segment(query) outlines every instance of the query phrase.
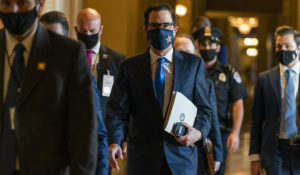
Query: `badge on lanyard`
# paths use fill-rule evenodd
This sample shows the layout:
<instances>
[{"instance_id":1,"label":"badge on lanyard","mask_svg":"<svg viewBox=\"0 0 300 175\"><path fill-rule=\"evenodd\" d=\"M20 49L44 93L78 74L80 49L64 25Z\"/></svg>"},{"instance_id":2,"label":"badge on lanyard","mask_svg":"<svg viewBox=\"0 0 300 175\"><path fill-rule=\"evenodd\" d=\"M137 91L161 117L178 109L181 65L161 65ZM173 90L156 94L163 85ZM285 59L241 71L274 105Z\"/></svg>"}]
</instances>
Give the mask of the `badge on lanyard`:
<instances>
[{"instance_id":1,"label":"badge on lanyard","mask_svg":"<svg viewBox=\"0 0 300 175\"><path fill-rule=\"evenodd\" d=\"M114 76L110 75L110 71L108 70L107 69L107 74L104 74L103 77L102 95L103 96L108 97L110 96L114 81Z\"/></svg>"},{"instance_id":2,"label":"badge on lanyard","mask_svg":"<svg viewBox=\"0 0 300 175\"><path fill-rule=\"evenodd\" d=\"M11 107L10 109L9 107L10 118L11 126L11 130L15 130L15 107Z\"/></svg>"}]
</instances>

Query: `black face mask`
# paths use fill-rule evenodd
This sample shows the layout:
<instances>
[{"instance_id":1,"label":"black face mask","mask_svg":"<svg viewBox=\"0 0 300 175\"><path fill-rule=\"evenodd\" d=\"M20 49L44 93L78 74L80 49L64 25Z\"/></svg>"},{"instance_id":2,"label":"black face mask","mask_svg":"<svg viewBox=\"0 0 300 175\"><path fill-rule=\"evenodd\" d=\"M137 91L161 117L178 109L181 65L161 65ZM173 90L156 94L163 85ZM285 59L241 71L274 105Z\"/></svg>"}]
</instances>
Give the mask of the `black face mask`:
<instances>
[{"instance_id":1,"label":"black face mask","mask_svg":"<svg viewBox=\"0 0 300 175\"><path fill-rule=\"evenodd\" d=\"M5 27L11 34L20 35L25 33L34 23L37 17L37 13L36 6L31 10L26 12L16 13L6 13L0 12L0 17Z\"/></svg>"},{"instance_id":2,"label":"black face mask","mask_svg":"<svg viewBox=\"0 0 300 175\"><path fill-rule=\"evenodd\" d=\"M297 55L296 51L292 51L282 50L281 51L277 51L275 56L281 64L286 65L286 66L290 64L292 61L296 59Z\"/></svg>"},{"instance_id":3,"label":"black face mask","mask_svg":"<svg viewBox=\"0 0 300 175\"><path fill-rule=\"evenodd\" d=\"M199 50L201 56L204 60L206 62L212 61L215 57L217 53L216 50L217 49L211 49L207 50Z\"/></svg>"},{"instance_id":4,"label":"black face mask","mask_svg":"<svg viewBox=\"0 0 300 175\"><path fill-rule=\"evenodd\" d=\"M85 45L87 50L88 49L91 49L96 45L99 40L99 33L93 34L91 35L81 34L79 31L77 35L78 40L82 41Z\"/></svg>"}]
</instances>

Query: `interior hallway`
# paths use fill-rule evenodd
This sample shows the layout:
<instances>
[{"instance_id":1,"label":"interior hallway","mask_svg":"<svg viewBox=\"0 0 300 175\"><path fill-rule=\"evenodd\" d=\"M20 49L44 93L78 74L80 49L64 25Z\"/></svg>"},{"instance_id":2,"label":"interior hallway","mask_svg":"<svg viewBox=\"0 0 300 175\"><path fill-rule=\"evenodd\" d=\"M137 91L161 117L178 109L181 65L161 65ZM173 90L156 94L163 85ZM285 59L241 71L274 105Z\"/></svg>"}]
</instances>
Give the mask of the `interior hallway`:
<instances>
[{"instance_id":1,"label":"interior hallway","mask_svg":"<svg viewBox=\"0 0 300 175\"><path fill-rule=\"evenodd\" d=\"M230 154L229 155L227 159L227 164L226 171L225 175L250 175L250 163L248 155L250 138L250 134L249 132L245 132L240 135L240 146L238 150L234 153Z\"/></svg>"}]
</instances>

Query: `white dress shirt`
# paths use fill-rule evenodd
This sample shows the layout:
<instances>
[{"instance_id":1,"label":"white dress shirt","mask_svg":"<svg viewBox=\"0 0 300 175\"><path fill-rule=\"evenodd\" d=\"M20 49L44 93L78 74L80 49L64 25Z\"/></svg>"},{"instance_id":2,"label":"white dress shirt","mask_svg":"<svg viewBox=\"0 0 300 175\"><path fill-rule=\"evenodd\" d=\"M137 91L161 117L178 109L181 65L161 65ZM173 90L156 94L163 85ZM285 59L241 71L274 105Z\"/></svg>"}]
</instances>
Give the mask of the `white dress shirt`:
<instances>
[{"instance_id":1,"label":"white dress shirt","mask_svg":"<svg viewBox=\"0 0 300 175\"><path fill-rule=\"evenodd\" d=\"M150 49L150 59L153 81L154 82L155 82L155 78L156 70L158 65L158 61L157 60L162 57L165 57L166 59L166 60L163 65L164 72L165 76L165 81L164 96L163 115L165 118L167 107L168 107L172 91L173 83L173 48L170 48L172 49L163 56L160 56L155 53Z\"/></svg>"},{"instance_id":2,"label":"white dress shirt","mask_svg":"<svg viewBox=\"0 0 300 175\"><path fill-rule=\"evenodd\" d=\"M280 65L280 71L281 89L281 105L282 113L281 118L280 129L279 138L282 139L288 139L288 138L285 134L285 93L286 81L288 77L286 70L288 69L288 67L281 64ZM298 133L296 137L300 137L299 132L300 126L298 104L299 106L298 99L299 95L298 94L299 80L300 64L298 60L297 62L291 69L293 70L292 73L293 78L294 82L294 92L296 99L296 119L298 131Z\"/></svg>"}]
</instances>

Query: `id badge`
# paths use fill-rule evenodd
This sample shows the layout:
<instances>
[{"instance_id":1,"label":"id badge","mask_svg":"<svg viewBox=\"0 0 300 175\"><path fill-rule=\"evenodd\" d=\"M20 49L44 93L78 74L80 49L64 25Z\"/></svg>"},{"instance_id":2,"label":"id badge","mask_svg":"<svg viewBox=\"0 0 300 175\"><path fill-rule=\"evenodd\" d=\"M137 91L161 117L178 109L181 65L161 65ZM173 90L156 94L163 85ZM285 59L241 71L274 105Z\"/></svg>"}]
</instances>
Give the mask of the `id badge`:
<instances>
[{"instance_id":1,"label":"id badge","mask_svg":"<svg viewBox=\"0 0 300 175\"><path fill-rule=\"evenodd\" d=\"M15 107L10 107L12 108L9 108L10 117L11 129L11 130L15 130Z\"/></svg>"},{"instance_id":2,"label":"id badge","mask_svg":"<svg viewBox=\"0 0 300 175\"><path fill-rule=\"evenodd\" d=\"M110 96L114 81L114 76L110 75L108 71L108 73L106 76L104 73L103 77L103 81L102 92L102 96L108 97Z\"/></svg>"}]
</instances>

